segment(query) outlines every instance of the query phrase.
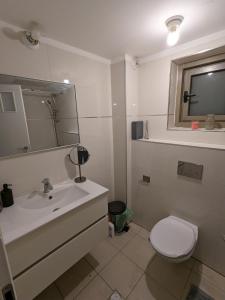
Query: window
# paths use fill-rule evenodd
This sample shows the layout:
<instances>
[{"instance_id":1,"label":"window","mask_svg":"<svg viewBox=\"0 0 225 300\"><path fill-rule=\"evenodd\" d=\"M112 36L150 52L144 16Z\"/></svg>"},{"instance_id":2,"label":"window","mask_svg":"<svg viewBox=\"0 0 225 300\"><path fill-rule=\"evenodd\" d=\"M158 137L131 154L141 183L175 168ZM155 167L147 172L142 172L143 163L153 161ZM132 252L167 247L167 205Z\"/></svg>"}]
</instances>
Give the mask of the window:
<instances>
[{"instance_id":1,"label":"window","mask_svg":"<svg viewBox=\"0 0 225 300\"><path fill-rule=\"evenodd\" d=\"M174 96L176 97L175 110L175 126L182 127L191 127L191 121L199 121L201 127L203 127L208 115L214 115L218 127L225 127L225 54L220 54L200 59L195 59L192 61L187 61L184 63L180 61L172 67L171 72L170 94L170 98ZM177 78L173 79L174 75ZM171 90L173 93L171 96Z\"/></svg>"},{"instance_id":2,"label":"window","mask_svg":"<svg viewBox=\"0 0 225 300\"><path fill-rule=\"evenodd\" d=\"M14 96L12 92L1 92L0 90L0 111L3 112L16 112L16 109L14 100Z\"/></svg>"}]
</instances>

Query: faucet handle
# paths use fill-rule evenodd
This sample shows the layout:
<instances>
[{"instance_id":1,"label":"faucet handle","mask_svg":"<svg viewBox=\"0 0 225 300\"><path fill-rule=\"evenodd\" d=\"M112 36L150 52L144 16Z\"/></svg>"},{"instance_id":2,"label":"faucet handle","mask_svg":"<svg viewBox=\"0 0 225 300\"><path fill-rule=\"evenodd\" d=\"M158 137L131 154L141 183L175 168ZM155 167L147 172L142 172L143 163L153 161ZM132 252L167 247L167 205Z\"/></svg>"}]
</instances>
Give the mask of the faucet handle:
<instances>
[{"instance_id":1,"label":"faucet handle","mask_svg":"<svg viewBox=\"0 0 225 300\"><path fill-rule=\"evenodd\" d=\"M42 181L43 184L46 184L50 183L50 179L48 178L44 178Z\"/></svg>"}]
</instances>

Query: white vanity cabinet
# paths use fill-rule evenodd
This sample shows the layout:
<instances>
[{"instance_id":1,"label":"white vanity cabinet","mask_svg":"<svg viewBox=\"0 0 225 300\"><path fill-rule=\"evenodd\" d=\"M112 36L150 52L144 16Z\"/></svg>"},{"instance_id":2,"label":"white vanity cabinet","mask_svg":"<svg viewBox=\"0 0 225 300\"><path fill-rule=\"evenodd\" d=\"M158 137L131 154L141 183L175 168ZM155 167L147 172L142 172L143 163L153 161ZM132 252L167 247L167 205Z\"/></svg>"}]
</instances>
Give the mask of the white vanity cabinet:
<instances>
[{"instance_id":1,"label":"white vanity cabinet","mask_svg":"<svg viewBox=\"0 0 225 300\"><path fill-rule=\"evenodd\" d=\"M26 234L6 244L7 251L13 277L18 300L31 300L77 262L108 235L108 219L107 215L108 209L107 191L97 197L88 201L48 222Z\"/></svg>"}]
</instances>

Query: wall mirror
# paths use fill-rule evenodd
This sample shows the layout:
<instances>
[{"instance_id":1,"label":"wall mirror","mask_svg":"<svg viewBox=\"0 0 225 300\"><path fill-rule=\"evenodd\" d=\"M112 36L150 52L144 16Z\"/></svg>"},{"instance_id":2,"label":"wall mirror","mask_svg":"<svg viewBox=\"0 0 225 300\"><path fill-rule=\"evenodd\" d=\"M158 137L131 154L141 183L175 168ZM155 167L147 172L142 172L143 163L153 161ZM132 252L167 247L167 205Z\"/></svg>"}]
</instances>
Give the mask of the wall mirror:
<instances>
[{"instance_id":1,"label":"wall mirror","mask_svg":"<svg viewBox=\"0 0 225 300\"><path fill-rule=\"evenodd\" d=\"M46 150L59 147L64 147L76 144L80 142L76 97L75 86L71 84L59 83L7 75L0 75L0 157L3 157L33 152Z\"/></svg>"}]
</instances>

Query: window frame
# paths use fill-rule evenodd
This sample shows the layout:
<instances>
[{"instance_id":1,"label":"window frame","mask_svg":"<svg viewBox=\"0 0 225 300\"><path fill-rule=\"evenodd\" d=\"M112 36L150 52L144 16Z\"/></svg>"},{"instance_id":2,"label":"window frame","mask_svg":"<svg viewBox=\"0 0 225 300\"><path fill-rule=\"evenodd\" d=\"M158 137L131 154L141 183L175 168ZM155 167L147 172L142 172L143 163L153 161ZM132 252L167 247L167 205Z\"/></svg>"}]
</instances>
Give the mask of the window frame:
<instances>
[{"instance_id":1,"label":"window frame","mask_svg":"<svg viewBox=\"0 0 225 300\"><path fill-rule=\"evenodd\" d=\"M190 93L191 77L193 75L202 74L214 71L225 70L225 53L217 55L201 59L195 59L194 61L177 64L175 71L171 72L170 87L171 89L172 80L173 75L176 77L175 96L175 127L191 127L192 121L200 121L200 127L204 127L204 123L207 117L208 116L188 116L189 106L189 101L185 104L183 100L184 91L189 91ZM225 127L225 115L215 115L216 124L218 128Z\"/></svg>"}]
</instances>

